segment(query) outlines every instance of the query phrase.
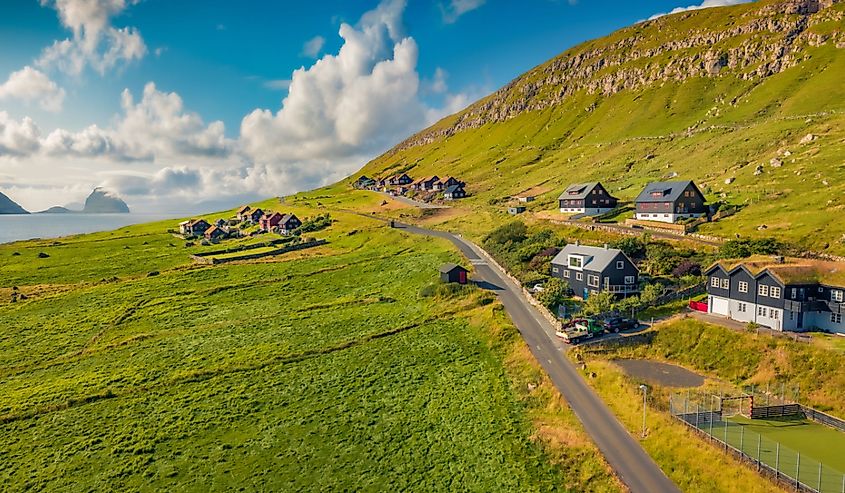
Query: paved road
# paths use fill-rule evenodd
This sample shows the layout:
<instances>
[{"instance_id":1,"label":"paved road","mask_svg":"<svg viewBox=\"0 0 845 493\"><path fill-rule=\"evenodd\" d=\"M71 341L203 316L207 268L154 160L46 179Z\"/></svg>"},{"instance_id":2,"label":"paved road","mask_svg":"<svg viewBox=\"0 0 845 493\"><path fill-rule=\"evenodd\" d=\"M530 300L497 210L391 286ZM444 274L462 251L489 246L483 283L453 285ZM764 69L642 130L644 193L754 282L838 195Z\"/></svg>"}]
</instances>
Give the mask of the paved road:
<instances>
[{"instance_id":1,"label":"paved road","mask_svg":"<svg viewBox=\"0 0 845 493\"><path fill-rule=\"evenodd\" d=\"M415 200L401 195L391 195L387 193L383 192L379 192L381 194L409 205L421 208L422 209L442 209L449 208L449 206L424 202Z\"/></svg>"},{"instance_id":2,"label":"paved road","mask_svg":"<svg viewBox=\"0 0 845 493\"><path fill-rule=\"evenodd\" d=\"M649 493L680 492L622 425L603 402L587 384L574 366L559 349L560 343L554 335L554 330L526 300L519 289L494 266L488 263L478 247L463 239L447 232L435 231L397 223L397 227L411 233L445 238L455 244L474 266L477 280L496 291L503 305L535 357L542 365L554 384L564 397L621 481L634 493Z\"/></svg>"}]
</instances>

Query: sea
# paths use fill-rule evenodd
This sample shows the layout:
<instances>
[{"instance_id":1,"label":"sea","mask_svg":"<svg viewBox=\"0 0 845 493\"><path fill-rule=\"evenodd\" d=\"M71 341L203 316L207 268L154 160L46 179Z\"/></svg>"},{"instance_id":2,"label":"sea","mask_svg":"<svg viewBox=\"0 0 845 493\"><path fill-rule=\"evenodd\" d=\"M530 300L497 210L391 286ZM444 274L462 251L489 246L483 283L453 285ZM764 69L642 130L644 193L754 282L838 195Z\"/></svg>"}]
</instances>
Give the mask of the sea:
<instances>
[{"instance_id":1,"label":"sea","mask_svg":"<svg viewBox=\"0 0 845 493\"><path fill-rule=\"evenodd\" d=\"M38 238L46 239L78 234L113 230L130 225L157 221L175 217L171 214L166 215L129 213L130 214L97 214L66 213L60 214L0 215L0 244L23 240Z\"/></svg>"}]
</instances>

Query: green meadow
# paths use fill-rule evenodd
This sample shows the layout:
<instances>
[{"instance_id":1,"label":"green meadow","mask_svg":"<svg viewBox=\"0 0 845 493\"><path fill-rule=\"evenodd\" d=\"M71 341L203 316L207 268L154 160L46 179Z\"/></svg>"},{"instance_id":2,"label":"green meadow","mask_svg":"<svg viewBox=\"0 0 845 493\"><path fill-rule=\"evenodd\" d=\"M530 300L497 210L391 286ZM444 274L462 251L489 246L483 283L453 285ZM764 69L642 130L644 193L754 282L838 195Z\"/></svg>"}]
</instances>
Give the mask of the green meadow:
<instances>
[{"instance_id":1,"label":"green meadow","mask_svg":"<svg viewBox=\"0 0 845 493\"><path fill-rule=\"evenodd\" d=\"M461 260L448 242L404 235L374 220L332 211L336 223L314 235L329 240L327 245L264 259L213 266L192 265L188 254L212 247L190 246L166 233L170 222L135 226L113 232L0 246L0 434L0 481L7 490L286 491L362 490L367 491L618 491L618 485L568 409L552 391L492 296L471 288L424 298L420 288L436 280L439 263ZM303 218L321 211L298 205L283 206ZM27 298L11 304L13 288ZM540 386L533 392L525 391L528 382Z\"/></svg>"}]
</instances>

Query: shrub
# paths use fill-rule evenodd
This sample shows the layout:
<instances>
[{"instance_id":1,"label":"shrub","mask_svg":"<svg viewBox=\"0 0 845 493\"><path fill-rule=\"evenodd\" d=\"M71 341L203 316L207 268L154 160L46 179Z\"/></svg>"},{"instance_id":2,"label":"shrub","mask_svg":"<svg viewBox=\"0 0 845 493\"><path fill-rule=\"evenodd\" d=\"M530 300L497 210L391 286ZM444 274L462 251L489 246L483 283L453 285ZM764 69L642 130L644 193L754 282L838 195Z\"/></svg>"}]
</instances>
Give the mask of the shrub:
<instances>
[{"instance_id":1,"label":"shrub","mask_svg":"<svg viewBox=\"0 0 845 493\"><path fill-rule=\"evenodd\" d=\"M609 247L618 249L625 253L627 256L633 259L640 259L645 257L646 249L645 243L637 237L625 237L625 238L609 243Z\"/></svg>"},{"instance_id":2,"label":"shrub","mask_svg":"<svg viewBox=\"0 0 845 493\"><path fill-rule=\"evenodd\" d=\"M682 277L691 275L694 276L701 276L701 265L695 261L689 260L682 260L672 271L672 275L676 277Z\"/></svg>"},{"instance_id":3,"label":"shrub","mask_svg":"<svg viewBox=\"0 0 845 493\"><path fill-rule=\"evenodd\" d=\"M484 239L484 243L500 246L504 246L509 244L520 243L524 241L527 237L527 227L522 221L516 220L499 227L492 232Z\"/></svg>"},{"instance_id":4,"label":"shrub","mask_svg":"<svg viewBox=\"0 0 845 493\"><path fill-rule=\"evenodd\" d=\"M551 278L543 285L544 289L536 295L537 300L550 310L554 311L558 305L564 302L568 296L570 289L568 282L557 278Z\"/></svg>"}]
</instances>

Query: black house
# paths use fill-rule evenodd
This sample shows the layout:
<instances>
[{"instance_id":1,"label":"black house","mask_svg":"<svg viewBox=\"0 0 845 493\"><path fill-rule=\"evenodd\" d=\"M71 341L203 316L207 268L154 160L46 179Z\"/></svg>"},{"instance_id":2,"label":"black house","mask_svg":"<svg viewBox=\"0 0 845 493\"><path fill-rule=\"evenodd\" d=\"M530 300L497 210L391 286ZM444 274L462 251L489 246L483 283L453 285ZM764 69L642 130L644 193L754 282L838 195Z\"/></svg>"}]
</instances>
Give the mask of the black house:
<instances>
[{"instance_id":1,"label":"black house","mask_svg":"<svg viewBox=\"0 0 845 493\"><path fill-rule=\"evenodd\" d=\"M841 275L845 268L841 263L804 259L758 258L741 261L724 261L714 264L707 271L708 312L742 322L751 322L781 331L802 331L816 328L845 334L843 319L845 312L845 280Z\"/></svg>"},{"instance_id":2,"label":"black house","mask_svg":"<svg viewBox=\"0 0 845 493\"><path fill-rule=\"evenodd\" d=\"M617 207L618 199L610 195L600 182L588 182L590 183L572 184L558 197L560 212L591 215L599 215L607 213Z\"/></svg>"},{"instance_id":3,"label":"black house","mask_svg":"<svg viewBox=\"0 0 845 493\"><path fill-rule=\"evenodd\" d=\"M441 266L439 270L440 274L441 282L465 284L468 282L468 270L467 270L460 266L452 263L448 263Z\"/></svg>"},{"instance_id":4,"label":"black house","mask_svg":"<svg viewBox=\"0 0 845 493\"><path fill-rule=\"evenodd\" d=\"M674 223L681 219L697 217L701 217L707 213L706 201L704 195L692 181L659 182L653 182L648 184L635 200L636 206L636 219L669 223Z\"/></svg>"},{"instance_id":5,"label":"black house","mask_svg":"<svg viewBox=\"0 0 845 493\"><path fill-rule=\"evenodd\" d=\"M445 189L443 195L444 199L448 200L452 200L466 197L466 193L462 185L452 185Z\"/></svg>"},{"instance_id":6,"label":"black house","mask_svg":"<svg viewBox=\"0 0 845 493\"><path fill-rule=\"evenodd\" d=\"M555 256L551 262L552 276L566 280L576 296L586 299L592 294L605 291L620 295L626 295L635 293L639 291L638 267L620 250L603 247L584 246L576 243L568 245Z\"/></svg>"}]
</instances>

